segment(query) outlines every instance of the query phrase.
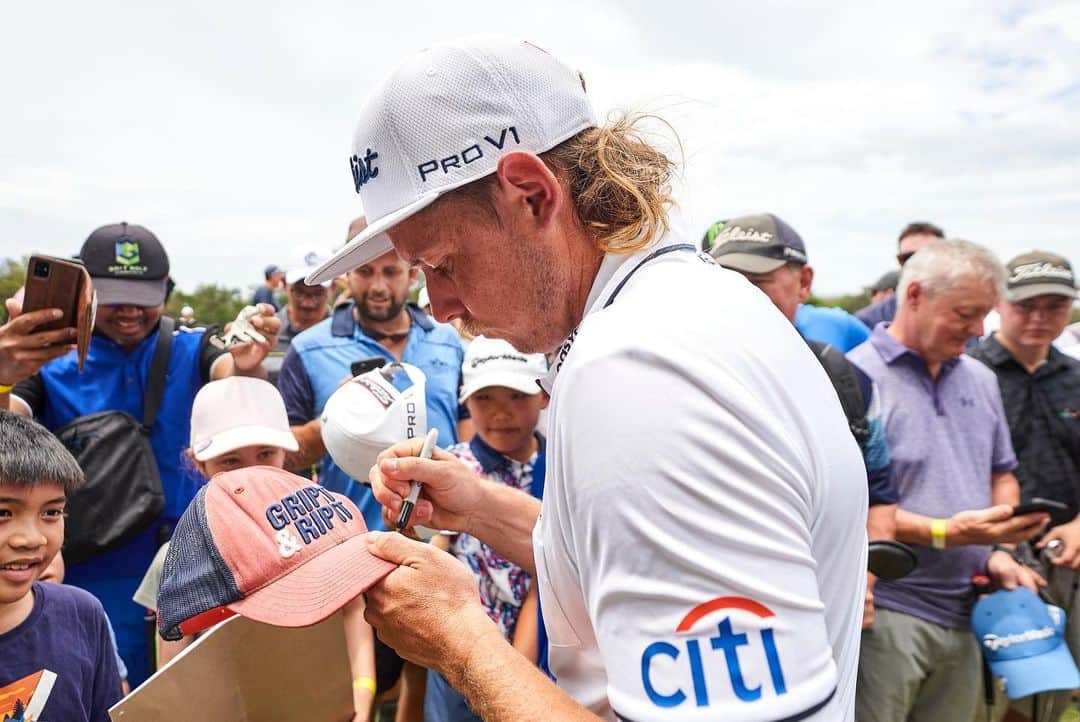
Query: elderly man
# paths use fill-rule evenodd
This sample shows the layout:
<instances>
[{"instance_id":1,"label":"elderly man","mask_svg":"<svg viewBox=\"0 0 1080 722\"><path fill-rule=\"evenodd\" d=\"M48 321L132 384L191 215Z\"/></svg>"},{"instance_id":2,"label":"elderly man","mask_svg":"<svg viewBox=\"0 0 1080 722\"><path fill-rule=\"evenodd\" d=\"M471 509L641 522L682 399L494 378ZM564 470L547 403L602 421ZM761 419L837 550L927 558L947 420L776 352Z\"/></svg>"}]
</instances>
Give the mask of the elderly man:
<instances>
[{"instance_id":1,"label":"elderly man","mask_svg":"<svg viewBox=\"0 0 1080 722\"><path fill-rule=\"evenodd\" d=\"M898 308L895 323L877 325L869 341L849 353L849 358L872 378L881 392L882 412L900 498L896 529L897 539L914 545L920 566L912 575L894 582L878 582L875 591L875 624L863 634L856 709L858 722L923 722L972 719L979 703L980 657L970 626L974 575L986 574L998 587L1015 588L1019 583L1034 590L1043 580L1016 562L1006 547L1038 534L1048 520L1045 514L1012 515L1020 499L1018 482L1012 472L1017 466L997 385L990 371L963 353L969 337L981 335L983 318L996 302L1004 280L1004 269L992 254L980 246L961 240L938 240L919 251L905 264L897 290Z\"/></svg>"},{"instance_id":2,"label":"elderly man","mask_svg":"<svg viewBox=\"0 0 1080 722\"><path fill-rule=\"evenodd\" d=\"M143 402L153 381L150 377L161 328L173 329L171 318L162 320L169 272L169 259L157 236L140 225L121 223L98 227L86 240L79 255L92 277L99 304L85 367L80 372L76 354L68 347L75 329L33 332L50 317L51 309L20 315L0 329L0 408L32 416L54 432L80 417L104 411L125 411L137 419L143 418ZM265 376L261 363L274 343L280 324L269 305L261 305L252 325L266 337L265 343L235 345L226 354L210 344L207 329L182 327L172 332L167 375L159 411L150 438L166 502L160 518L116 548L67 568L67 582L85 588L100 598L115 628L120 653L128 669L132 687L143 681L148 671L143 612L130 600L156 552L194 496L201 479L180 462L189 439L191 407L196 393L205 382L234 374ZM18 310L9 300L9 309L15 317Z\"/></svg>"},{"instance_id":3,"label":"elderly man","mask_svg":"<svg viewBox=\"0 0 1080 722\"><path fill-rule=\"evenodd\" d=\"M1052 345L1066 327L1077 293L1075 276L1068 260L1054 253L1035 251L1017 256L1007 264L1009 274L1005 298L998 305L1002 326L971 353L996 373L1013 442L1021 465L1017 470L1023 501L1038 497L1066 503L1072 520L1050 529L1036 544L1021 544L1020 555L1045 574L1053 601L1067 611L1067 638L1073 655L1080 661L1080 595L1077 591L1080 567L1080 388L1080 362L1067 356ZM1042 695L1037 722L1057 720L1069 704L1070 692ZM1047 562L1040 559L1040 553L1054 539L1062 544L1061 552ZM1032 700L1022 700L1016 704L1026 714L1034 705ZM995 708L1003 713L1007 706L1003 703Z\"/></svg>"},{"instance_id":4,"label":"elderly man","mask_svg":"<svg viewBox=\"0 0 1080 722\"><path fill-rule=\"evenodd\" d=\"M352 175L372 225L310 280L323 279L393 249L424 268L434 314L441 320L461 319L468 331L501 337L527 352L558 350L543 387L551 396L544 504L513 488L483 480L446 453L415 459L419 445L402 444L385 453L371 477L374 493L395 518L414 478L424 485L412 522L470 533L536 577L557 687L510 646L476 600L475 579L456 560L400 535L374 534L372 552L402 565L368 593L368 619L403 656L440 671L484 720L582 720L851 719L865 568L866 475L834 391L805 343L772 304L746 281L700 255L671 206L668 158L643 140L631 118L598 127L580 75L531 43L487 38L434 46L397 69L365 105L355 138ZM703 324L684 308L736 308Z\"/></svg>"}]
</instances>

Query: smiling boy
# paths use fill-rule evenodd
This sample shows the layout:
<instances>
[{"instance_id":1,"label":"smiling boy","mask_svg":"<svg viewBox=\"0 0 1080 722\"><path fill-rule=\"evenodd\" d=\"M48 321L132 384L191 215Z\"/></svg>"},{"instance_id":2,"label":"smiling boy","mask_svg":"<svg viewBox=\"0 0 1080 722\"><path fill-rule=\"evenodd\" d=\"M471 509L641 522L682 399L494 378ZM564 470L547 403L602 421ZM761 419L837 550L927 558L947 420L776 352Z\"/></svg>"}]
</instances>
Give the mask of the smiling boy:
<instances>
[{"instance_id":1,"label":"smiling boy","mask_svg":"<svg viewBox=\"0 0 1080 722\"><path fill-rule=\"evenodd\" d=\"M83 483L83 474L69 452L44 428L26 418L0 410L0 710L21 709L27 718L71 722L108 721L108 708L121 698L121 685L104 610L96 598L79 588L40 582L40 578L60 549L64 539L64 513L66 497Z\"/></svg>"}]
</instances>

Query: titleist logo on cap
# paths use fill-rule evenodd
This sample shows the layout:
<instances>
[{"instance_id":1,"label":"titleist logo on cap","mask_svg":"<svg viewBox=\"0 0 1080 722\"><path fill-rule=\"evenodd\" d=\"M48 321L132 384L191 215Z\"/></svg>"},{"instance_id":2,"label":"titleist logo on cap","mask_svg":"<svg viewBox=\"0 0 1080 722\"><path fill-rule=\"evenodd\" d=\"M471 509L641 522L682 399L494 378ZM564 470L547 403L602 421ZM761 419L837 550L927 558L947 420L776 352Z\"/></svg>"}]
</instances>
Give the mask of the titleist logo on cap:
<instances>
[{"instance_id":1,"label":"titleist logo on cap","mask_svg":"<svg viewBox=\"0 0 1080 722\"><path fill-rule=\"evenodd\" d=\"M1052 279L1063 281L1071 285L1073 281L1073 274L1071 270L1065 267L1048 262L1036 262L1020 265L1014 268L1008 282L1014 284L1037 280Z\"/></svg>"},{"instance_id":2,"label":"titleist logo on cap","mask_svg":"<svg viewBox=\"0 0 1080 722\"><path fill-rule=\"evenodd\" d=\"M745 229L737 225L724 228L719 232L714 240L714 245L720 245L729 242L737 242L746 241L762 243L773 243L776 239L772 233L765 231L760 231L750 228Z\"/></svg>"}]
</instances>

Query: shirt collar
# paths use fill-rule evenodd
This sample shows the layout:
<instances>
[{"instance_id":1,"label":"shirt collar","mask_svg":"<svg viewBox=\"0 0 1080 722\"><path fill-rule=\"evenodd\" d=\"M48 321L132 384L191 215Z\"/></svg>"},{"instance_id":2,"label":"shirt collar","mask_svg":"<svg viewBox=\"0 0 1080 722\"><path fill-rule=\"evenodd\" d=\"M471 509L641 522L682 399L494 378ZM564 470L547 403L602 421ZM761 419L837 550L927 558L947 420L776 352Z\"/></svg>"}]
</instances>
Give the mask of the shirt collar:
<instances>
[{"instance_id":1,"label":"shirt collar","mask_svg":"<svg viewBox=\"0 0 1080 722\"><path fill-rule=\"evenodd\" d=\"M486 474L511 468L513 464L521 464L494 449L483 440L477 433L469 443L470 449ZM545 453L545 446L546 442L544 436L538 432L534 432L539 444L537 454Z\"/></svg>"},{"instance_id":2,"label":"shirt collar","mask_svg":"<svg viewBox=\"0 0 1080 722\"><path fill-rule=\"evenodd\" d=\"M876 325L872 331L869 340L886 364L891 365L906 356L918 361L921 366L926 370L926 362L920 354L902 344L887 331L893 322L884 322ZM942 363L940 375L944 375L959 363L959 358L949 358Z\"/></svg>"},{"instance_id":3,"label":"shirt collar","mask_svg":"<svg viewBox=\"0 0 1080 722\"><path fill-rule=\"evenodd\" d=\"M332 313L331 332L333 336L351 337L359 326L353 311L355 304L354 300L335 307ZM406 304L406 310L410 315L414 326L427 333L434 329L434 323L431 318L411 304Z\"/></svg>"},{"instance_id":4,"label":"shirt collar","mask_svg":"<svg viewBox=\"0 0 1080 722\"><path fill-rule=\"evenodd\" d=\"M1028 373L1026 368L1019 363L1012 355L997 339L995 333L983 341L981 348L986 359L994 366L1003 366L1011 362ZM1060 368L1069 364L1068 357L1051 344L1046 360L1032 373L1043 375L1056 372Z\"/></svg>"}]
</instances>

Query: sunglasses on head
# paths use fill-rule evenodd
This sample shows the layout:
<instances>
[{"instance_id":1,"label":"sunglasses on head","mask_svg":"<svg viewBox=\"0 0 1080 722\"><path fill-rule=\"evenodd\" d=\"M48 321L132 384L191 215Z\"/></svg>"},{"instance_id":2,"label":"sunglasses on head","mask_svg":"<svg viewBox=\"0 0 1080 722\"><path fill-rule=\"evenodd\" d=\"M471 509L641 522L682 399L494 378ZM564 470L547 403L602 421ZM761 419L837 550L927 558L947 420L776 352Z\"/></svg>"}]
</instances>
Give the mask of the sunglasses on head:
<instances>
[{"instance_id":1,"label":"sunglasses on head","mask_svg":"<svg viewBox=\"0 0 1080 722\"><path fill-rule=\"evenodd\" d=\"M915 252L913 251L911 252L902 253L897 255L897 259L900 266L903 267L906 262L913 256Z\"/></svg>"}]
</instances>

